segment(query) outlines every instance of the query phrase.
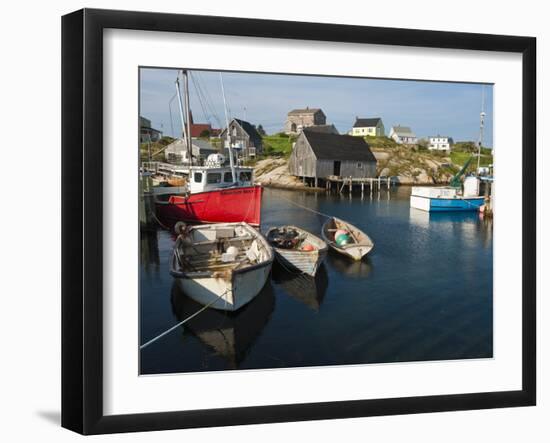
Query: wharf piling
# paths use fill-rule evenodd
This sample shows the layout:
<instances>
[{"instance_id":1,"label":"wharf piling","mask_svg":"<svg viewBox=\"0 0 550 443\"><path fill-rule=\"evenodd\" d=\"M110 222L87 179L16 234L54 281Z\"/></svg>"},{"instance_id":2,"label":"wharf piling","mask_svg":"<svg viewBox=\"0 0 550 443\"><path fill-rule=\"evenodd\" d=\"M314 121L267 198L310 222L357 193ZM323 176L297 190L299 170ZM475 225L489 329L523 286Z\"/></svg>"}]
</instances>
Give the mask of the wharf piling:
<instances>
[{"instance_id":1,"label":"wharf piling","mask_svg":"<svg viewBox=\"0 0 550 443\"><path fill-rule=\"evenodd\" d=\"M346 191L351 195L354 189L360 189L361 195L363 197L365 192L365 188L368 188L371 198L375 192L379 195L381 190L386 187L387 191L390 191L393 184L391 177L356 178L352 177L329 176L325 180L325 189L327 193L331 193L334 187L338 193L342 194Z\"/></svg>"}]
</instances>

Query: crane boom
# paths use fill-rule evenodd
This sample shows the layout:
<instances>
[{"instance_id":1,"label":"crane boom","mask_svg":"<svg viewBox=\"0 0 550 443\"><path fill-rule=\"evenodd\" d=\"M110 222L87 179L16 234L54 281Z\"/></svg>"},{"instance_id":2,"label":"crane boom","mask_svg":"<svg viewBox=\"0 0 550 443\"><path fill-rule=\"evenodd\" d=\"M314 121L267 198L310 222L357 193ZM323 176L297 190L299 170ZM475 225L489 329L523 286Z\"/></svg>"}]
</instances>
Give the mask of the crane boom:
<instances>
[{"instance_id":1,"label":"crane boom","mask_svg":"<svg viewBox=\"0 0 550 443\"><path fill-rule=\"evenodd\" d=\"M461 178L464 174L469 166L473 158L473 156L471 156L465 163L459 172L452 177L449 184L451 187L460 188L461 186Z\"/></svg>"}]
</instances>

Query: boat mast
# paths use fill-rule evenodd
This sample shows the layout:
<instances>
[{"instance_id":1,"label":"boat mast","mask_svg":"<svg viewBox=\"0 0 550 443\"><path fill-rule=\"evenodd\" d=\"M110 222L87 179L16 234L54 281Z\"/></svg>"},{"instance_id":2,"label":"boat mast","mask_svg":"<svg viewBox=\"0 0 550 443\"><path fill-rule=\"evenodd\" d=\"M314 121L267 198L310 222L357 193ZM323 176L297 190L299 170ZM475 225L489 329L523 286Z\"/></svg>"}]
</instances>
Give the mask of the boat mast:
<instances>
[{"instance_id":1,"label":"boat mast","mask_svg":"<svg viewBox=\"0 0 550 443\"><path fill-rule=\"evenodd\" d=\"M476 174L479 174L480 162L481 151L481 147L483 142L484 120L485 116L486 115L484 111L485 99L485 88L483 84L482 86L482 102L480 116L480 129L478 145L478 152L477 167Z\"/></svg>"},{"instance_id":2,"label":"boat mast","mask_svg":"<svg viewBox=\"0 0 550 443\"><path fill-rule=\"evenodd\" d=\"M192 146L191 129L190 106L190 95L189 90L188 71L183 71L185 78L185 109L187 125L187 143L188 143L187 147L190 157L190 165L192 165Z\"/></svg>"},{"instance_id":3,"label":"boat mast","mask_svg":"<svg viewBox=\"0 0 550 443\"><path fill-rule=\"evenodd\" d=\"M229 154L230 160L230 166L232 175L232 179L233 183L237 182L236 178L236 174L234 165L234 161L232 148L231 144L229 122L226 101L222 73L219 73L223 99L226 124L226 137L228 145Z\"/></svg>"},{"instance_id":4,"label":"boat mast","mask_svg":"<svg viewBox=\"0 0 550 443\"><path fill-rule=\"evenodd\" d=\"M186 127L184 116L183 104L179 82L179 73L175 82L176 88L176 94L178 98L178 102L180 114L180 118L182 127L182 132L184 143L186 147L188 155L189 163L191 166L191 154L189 151L189 145L187 140Z\"/></svg>"}]
</instances>

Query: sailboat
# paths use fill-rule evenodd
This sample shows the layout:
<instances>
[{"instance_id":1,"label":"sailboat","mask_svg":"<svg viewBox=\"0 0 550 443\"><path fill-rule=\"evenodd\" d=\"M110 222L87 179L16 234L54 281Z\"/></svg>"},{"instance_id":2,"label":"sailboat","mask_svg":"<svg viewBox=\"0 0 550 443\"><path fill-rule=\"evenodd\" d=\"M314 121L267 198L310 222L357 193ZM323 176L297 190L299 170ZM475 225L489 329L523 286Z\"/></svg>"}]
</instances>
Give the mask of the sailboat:
<instances>
[{"instance_id":1,"label":"sailboat","mask_svg":"<svg viewBox=\"0 0 550 443\"><path fill-rule=\"evenodd\" d=\"M254 168L237 166L229 138L229 129L227 133L228 137L229 166L224 155L220 154L211 154L202 166L193 165L191 141L188 71L182 71L185 82L185 105L182 103L178 77L176 81L176 88L184 137L190 161L188 172L188 183L186 192L182 195L171 195L166 199L157 199L156 204L157 215L163 224L173 227L177 221L182 221L194 223L222 223L245 222L254 227L260 226L262 187L254 184ZM223 81L220 74L223 96L225 105L225 93L223 87ZM225 109L227 126L229 126L227 109Z\"/></svg>"}]
</instances>

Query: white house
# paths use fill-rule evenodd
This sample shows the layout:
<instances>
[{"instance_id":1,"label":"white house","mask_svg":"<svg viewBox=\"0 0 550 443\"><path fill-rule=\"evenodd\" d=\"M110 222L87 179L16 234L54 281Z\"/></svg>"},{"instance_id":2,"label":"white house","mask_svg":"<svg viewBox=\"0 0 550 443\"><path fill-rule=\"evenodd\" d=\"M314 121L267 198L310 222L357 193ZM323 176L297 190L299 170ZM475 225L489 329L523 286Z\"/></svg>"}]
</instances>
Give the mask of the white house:
<instances>
[{"instance_id":1,"label":"white house","mask_svg":"<svg viewBox=\"0 0 550 443\"><path fill-rule=\"evenodd\" d=\"M428 139L428 150L446 151L450 151L452 144L452 138L447 136L436 135L438 136L430 136Z\"/></svg>"},{"instance_id":2,"label":"white house","mask_svg":"<svg viewBox=\"0 0 550 443\"><path fill-rule=\"evenodd\" d=\"M398 125L392 127L388 136L393 139L396 143L401 144L417 144L417 137L412 131L410 127L407 127Z\"/></svg>"},{"instance_id":3,"label":"white house","mask_svg":"<svg viewBox=\"0 0 550 443\"><path fill-rule=\"evenodd\" d=\"M351 135L356 136L385 136L385 131L384 126L381 118L362 118L356 117L356 120L351 131Z\"/></svg>"},{"instance_id":4,"label":"white house","mask_svg":"<svg viewBox=\"0 0 550 443\"><path fill-rule=\"evenodd\" d=\"M168 162L186 164L190 163L189 162L187 147L182 138L180 138L165 147L164 151L165 157ZM219 150L212 145L207 141L200 139L192 139L192 155L195 159L194 164L196 160L201 163L211 154L219 153Z\"/></svg>"}]
</instances>

